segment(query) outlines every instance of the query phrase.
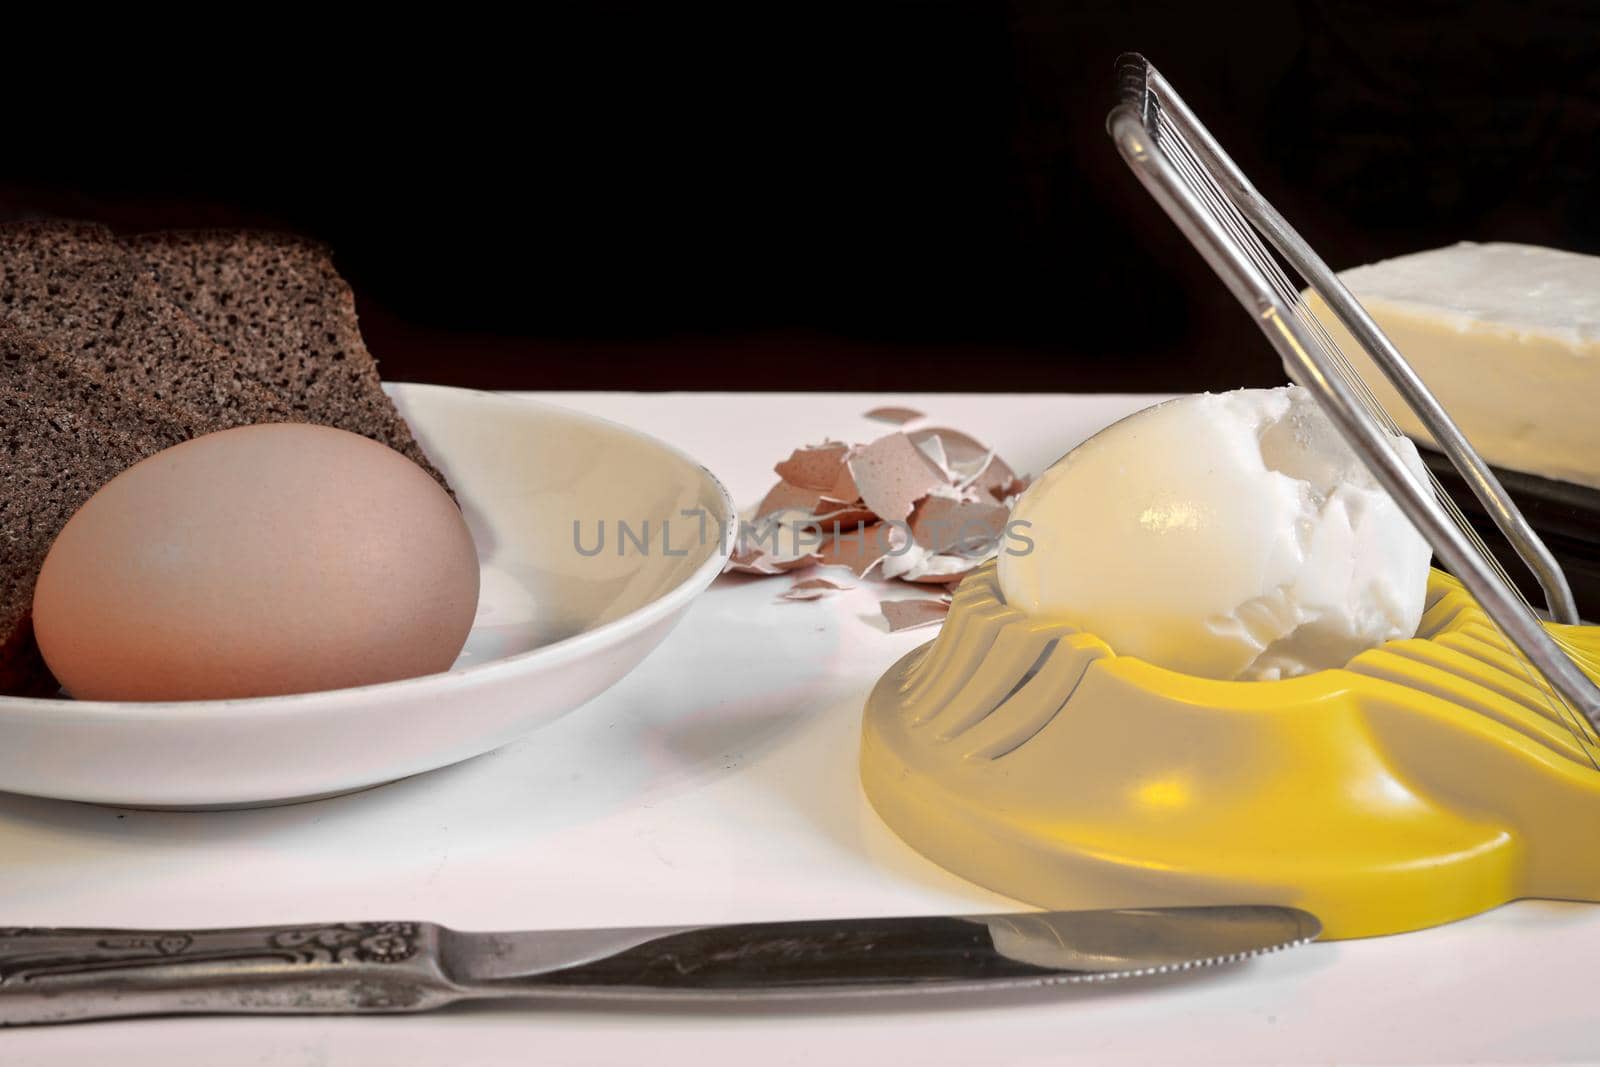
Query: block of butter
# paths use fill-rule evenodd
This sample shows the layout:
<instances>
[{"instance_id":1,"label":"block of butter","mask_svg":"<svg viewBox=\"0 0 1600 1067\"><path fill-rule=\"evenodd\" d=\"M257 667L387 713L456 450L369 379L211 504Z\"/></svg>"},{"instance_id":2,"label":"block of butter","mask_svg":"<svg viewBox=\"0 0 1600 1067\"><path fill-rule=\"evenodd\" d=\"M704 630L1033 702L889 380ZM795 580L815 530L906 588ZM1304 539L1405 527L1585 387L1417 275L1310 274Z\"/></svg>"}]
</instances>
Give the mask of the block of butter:
<instances>
[{"instance_id":1,"label":"block of butter","mask_svg":"<svg viewBox=\"0 0 1600 1067\"><path fill-rule=\"evenodd\" d=\"M1490 464L1600 489L1600 257L1511 243L1462 243L1345 270L1340 276ZM1426 444L1430 439L1420 423L1321 300L1308 291L1309 304L1403 430Z\"/></svg>"}]
</instances>

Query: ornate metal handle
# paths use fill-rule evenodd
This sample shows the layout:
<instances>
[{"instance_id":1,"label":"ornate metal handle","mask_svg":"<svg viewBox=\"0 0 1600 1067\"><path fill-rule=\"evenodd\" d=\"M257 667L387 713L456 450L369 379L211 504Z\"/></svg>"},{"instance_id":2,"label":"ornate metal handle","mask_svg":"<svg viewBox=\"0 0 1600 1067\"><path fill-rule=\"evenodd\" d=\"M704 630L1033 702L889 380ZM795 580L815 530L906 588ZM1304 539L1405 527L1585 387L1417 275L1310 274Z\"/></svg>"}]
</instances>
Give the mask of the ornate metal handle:
<instances>
[{"instance_id":1,"label":"ornate metal handle","mask_svg":"<svg viewBox=\"0 0 1600 1067\"><path fill-rule=\"evenodd\" d=\"M0 1025L70 1021L117 1016L200 1012L323 1013L423 1011L458 998L461 992L439 966L440 927L421 922L378 922L190 931L0 928Z\"/></svg>"}]
</instances>

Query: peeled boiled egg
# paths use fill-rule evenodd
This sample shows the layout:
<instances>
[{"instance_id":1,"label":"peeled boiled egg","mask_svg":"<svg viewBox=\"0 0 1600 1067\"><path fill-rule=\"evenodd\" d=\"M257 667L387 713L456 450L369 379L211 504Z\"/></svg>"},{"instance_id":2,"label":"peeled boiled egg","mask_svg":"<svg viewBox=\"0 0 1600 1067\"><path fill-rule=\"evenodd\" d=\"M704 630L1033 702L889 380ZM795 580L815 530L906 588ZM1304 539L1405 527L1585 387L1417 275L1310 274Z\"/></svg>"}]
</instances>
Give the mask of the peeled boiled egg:
<instances>
[{"instance_id":1,"label":"peeled boiled egg","mask_svg":"<svg viewBox=\"0 0 1600 1067\"><path fill-rule=\"evenodd\" d=\"M1305 390L1295 386L1187 396L1143 410L1109 427L1065 456L1021 496L1011 517L1032 544L1028 551L1002 553L997 567L1006 601L1026 612L1059 619L1101 637L1116 651L1190 674L1218 679L1271 680L1342 665L1359 652L1390 639L1414 636L1423 611L1431 550ZM1391 443L1419 480L1426 474L1412 442L1396 437Z\"/></svg>"},{"instance_id":2,"label":"peeled boiled egg","mask_svg":"<svg viewBox=\"0 0 1600 1067\"><path fill-rule=\"evenodd\" d=\"M36 638L47 664L69 693L83 700L158 701L270 696L383 682L448 670L462 649L477 607L479 572L473 541L459 509L433 479L409 459L381 444L339 429L301 424L266 424L229 429L183 442L131 466L100 489L63 527L43 564L32 605Z\"/></svg>"}]
</instances>

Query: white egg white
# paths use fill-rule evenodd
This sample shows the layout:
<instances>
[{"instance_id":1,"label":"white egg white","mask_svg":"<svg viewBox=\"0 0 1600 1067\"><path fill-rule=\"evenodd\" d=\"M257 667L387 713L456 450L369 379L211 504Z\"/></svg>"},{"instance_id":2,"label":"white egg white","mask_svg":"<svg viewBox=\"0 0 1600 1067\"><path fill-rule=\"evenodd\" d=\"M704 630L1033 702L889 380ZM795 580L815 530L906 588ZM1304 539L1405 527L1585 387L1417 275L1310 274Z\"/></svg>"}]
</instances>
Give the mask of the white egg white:
<instances>
[{"instance_id":1,"label":"white egg white","mask_svg":"<svg viewBox=\"0 0 1600 1067\"><path fill-rule=\"evenodd\" d=\"M1358 653L1386 640L1414 636L1423 610L1431 550L1304 390L1292 386L1182 397L1144 410L1102 431L1057 462L1020 498L1012 521L1025 523L1032 550L1001 552L998 578L1006 600L1030 614L1053 617L1097 635L1117 651L1178 671L1216 679L1269 680L1340 666ZM1393 445L1420 480L1426 475L1414 445L1400 437Z\"/></svg>"}]
</instances>

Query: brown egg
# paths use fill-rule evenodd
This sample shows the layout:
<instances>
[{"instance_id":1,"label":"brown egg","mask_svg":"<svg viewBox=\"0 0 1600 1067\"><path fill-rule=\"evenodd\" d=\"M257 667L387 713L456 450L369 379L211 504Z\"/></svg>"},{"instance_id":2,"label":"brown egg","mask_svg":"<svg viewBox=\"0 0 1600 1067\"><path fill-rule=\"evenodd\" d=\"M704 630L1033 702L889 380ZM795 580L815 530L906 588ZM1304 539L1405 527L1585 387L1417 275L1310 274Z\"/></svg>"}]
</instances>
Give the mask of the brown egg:
<instances>
[{"instance_id":1,"label":"brown egg","mask_svg":"<svg viewBox=\"0 0 1600 1067\"><path fill-rule=\"evenodd\" d=\"M132 466L99 490L65 525L44 562L34 598L34 627L45 660L67 690L80 699L143 701L250 697L350 687L448 670L465 642L476 610L479 574L474 544L460 511L432 478L409 460L380 443L340 430L297 423L234 428L181 443Z\"/></svg>"}]
</instances>

